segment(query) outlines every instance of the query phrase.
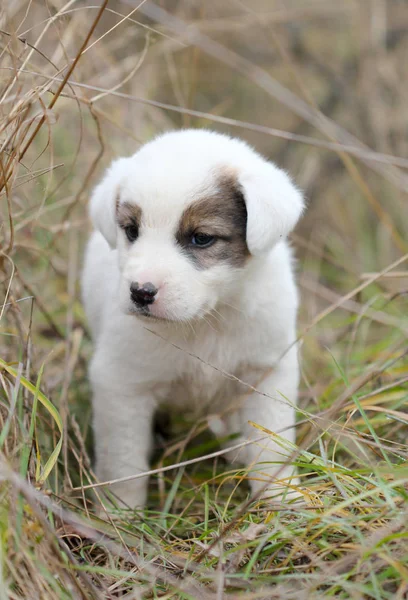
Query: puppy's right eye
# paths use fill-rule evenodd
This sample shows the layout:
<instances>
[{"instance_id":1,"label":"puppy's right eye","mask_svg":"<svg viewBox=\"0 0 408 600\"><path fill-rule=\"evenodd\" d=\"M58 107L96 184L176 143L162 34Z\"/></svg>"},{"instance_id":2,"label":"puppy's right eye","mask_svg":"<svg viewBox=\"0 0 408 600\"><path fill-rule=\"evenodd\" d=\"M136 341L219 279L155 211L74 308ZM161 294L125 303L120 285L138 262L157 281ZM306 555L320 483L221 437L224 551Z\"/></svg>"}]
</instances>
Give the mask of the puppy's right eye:
<instances>
[{"instance_id":1,"label":"puppy's right eye","mask_svg":"<svg viewBox=\"0 0 408 600\"><path fill-rule=\"evenodd\" d=\"M124 228L124 230L128 240L133 243L138 237L139 231L138 232L138 227L134 225L129 225Z\"/></svg>"}]
</instances>

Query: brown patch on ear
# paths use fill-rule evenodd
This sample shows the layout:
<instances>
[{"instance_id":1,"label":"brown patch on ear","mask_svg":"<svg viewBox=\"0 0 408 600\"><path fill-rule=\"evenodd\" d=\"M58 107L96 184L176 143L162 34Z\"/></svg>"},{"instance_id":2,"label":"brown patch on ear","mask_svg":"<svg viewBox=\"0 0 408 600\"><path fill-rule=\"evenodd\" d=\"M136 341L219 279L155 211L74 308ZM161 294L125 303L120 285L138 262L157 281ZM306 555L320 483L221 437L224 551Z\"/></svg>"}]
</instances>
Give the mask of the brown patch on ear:
<instances>
[{"instance_id":1,"label":"brown patch on ear","mask_svg":"<svg viewBox=\"0 0 408 600\"><path fill-rule=\"evenodd\" d=\"M234 172L227 168L218 175L214 194L201 198L186 208L182 215L176 237L177 241L189 255L199 269L207 269L219 263L226 263L237 268L244 266L249 256L249 252L246 242L247 211L244 197ZM216 241L207 248L201 248L191 243L191 237L197 233L202 233L216 237Z\"/></svg>"},{"instance_id":2,"label":"brown patch on ear","mask_svg":"<svg viewBox=\"0 0 408 600\"><path fill-rule=\"evenodd\" d=\"M116 200L116 218L119 226L123 229L126 227L131 226L140 227L142 212L141 208L137 205L132 204L127 202L119 203L119 195Z\"/></svg>"}]
</instances>

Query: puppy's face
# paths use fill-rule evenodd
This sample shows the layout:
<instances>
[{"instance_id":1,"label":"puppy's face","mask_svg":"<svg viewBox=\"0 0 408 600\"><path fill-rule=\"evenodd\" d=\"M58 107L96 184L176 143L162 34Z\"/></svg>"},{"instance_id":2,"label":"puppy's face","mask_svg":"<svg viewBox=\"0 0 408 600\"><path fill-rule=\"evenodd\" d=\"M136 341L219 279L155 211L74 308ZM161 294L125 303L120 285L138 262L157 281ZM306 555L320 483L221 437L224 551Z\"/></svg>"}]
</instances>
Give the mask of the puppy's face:
<instances>
[{"instance_id":1,"label":"puppy's face","mask_svg":"<svg viewBox=\"0 0 408 600\"><path fill-rule=\"evenodd\" d=\"M205 131L184 131L166 135L146 145L133 157L117 161L96 189L91 202L91 214L95 223L112 247L117 247L121 277L119 293L121 309L128 314L171 321L188 321L205 315L236 292L243 281L253 255L264 255L287 233L300 214L302 203L300 195L283 173L265 161L242 142ZM266 200L280 191L282 208Z\"/></svg>"},{"instance_id":2,"label":"puppy's face","mask_svg":"<svg viewBox=\"0 0 408 600\"><path fill-rule=\"evenodd\" d=\"M145 189L131 190L131 182L126 182L118 195L116 209L116 221L119 229L117 243L121 273L120 302L123 310L129 313L174 321L189 320L210 311L226 294L247 262L249 255L246 239L247 211L242 193L233 177L223 174L221 169L212 173L205 173L206 180L203 184L191 189L164 190Z\"/></svg>"}]
</instances>

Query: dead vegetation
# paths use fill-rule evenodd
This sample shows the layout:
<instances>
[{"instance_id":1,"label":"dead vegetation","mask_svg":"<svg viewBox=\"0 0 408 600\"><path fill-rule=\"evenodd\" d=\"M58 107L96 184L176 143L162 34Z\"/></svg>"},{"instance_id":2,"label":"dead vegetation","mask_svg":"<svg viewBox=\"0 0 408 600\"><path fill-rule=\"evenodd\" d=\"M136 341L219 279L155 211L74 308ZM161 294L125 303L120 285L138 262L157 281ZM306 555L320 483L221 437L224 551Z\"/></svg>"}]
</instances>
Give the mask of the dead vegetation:
<instances>
[{"instance_id":1,"label":"dead vegetation","mask_svg":"<svg viewBox=\"0 0 408 600\"><path fill-rule=\"evenodd\" d=\"M406 118L408 30L408 4L405 0L303 1L209 2L112 0L100 3L14 0L1 6L0 183L1 350L0 355L0 599L182 598L311 599L320 597L398 599L408 597L407 490L408 278L407 129ZM142 516L120 510L114 520L96 511L101 499L84 488L93 485L89 392L85 373L90 344L79 299L78 281L83 247L88 231L86 209L88 190L113 156L130 153L157 132L185 126L210 127L242 136L293 174L309 198L309 211L293 238L299 261L299 280L303 297L298 343L302 356L303 374L298 427L298 448L292 455L302 474L304 505L265 506L248 501L243 472L229 471L205 423L173 420L173 438L158 443L148 509Z\"/></svg>"}]
</instances>

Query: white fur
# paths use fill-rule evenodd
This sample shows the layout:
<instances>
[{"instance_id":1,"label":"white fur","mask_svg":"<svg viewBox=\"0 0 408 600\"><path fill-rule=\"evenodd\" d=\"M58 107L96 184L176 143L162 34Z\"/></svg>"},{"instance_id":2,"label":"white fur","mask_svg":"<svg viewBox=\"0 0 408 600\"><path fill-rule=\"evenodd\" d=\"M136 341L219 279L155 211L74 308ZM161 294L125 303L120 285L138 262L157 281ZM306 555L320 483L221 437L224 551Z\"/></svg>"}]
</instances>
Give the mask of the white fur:
<instances>
[{"instance_id":1,"label":"white fur","mask_svg":"<svg viewBox=\"0 0 408 600\"><path fill-rule=\"evenodd\" d=\"M283 435L292 442L294 438L294 412L298 383L298 365L295 348L279 358L294 340L298 299L292 271L291 253L285 238L300 216L304 200L286 174L241 141L204 130L185 130L164 135L145 145L134 156L115 161L92 195L90 211L95 228L86 252L83 280L83 298L95 345L90 371L92 387L98 477L103 480L125 477L148 469L152 417L158 405L165 402L202 413L220 414L228 433L239 433L245 440L261 434L248 421L255 422L272 431L289 428ZM217 174L226 169L235 174L243 191L248 214L247 243L251 255L242 269L221 264L200 271L175 242L175 233L183 210L196 199L215 191ZM238 459L253 469L251 487L255 493L270 478L269 489L274 487L273 475L285 460L281 449L270 440L261 444L249 444L238 453ZM115 220L116 200L136 204L142 208L143 223L138 240L130 245ZM149 308L157 320L135 315L129 293L129 286L133 281L152 282L159 290L157 301ZM146 499L147 477L113 486L113 491L129 506L143 506ZM222 373L227 372L258 388L261 394L252 391ZM293 469L283 467L278 478L289 477Z\"/></svg>"}]
</instances>

